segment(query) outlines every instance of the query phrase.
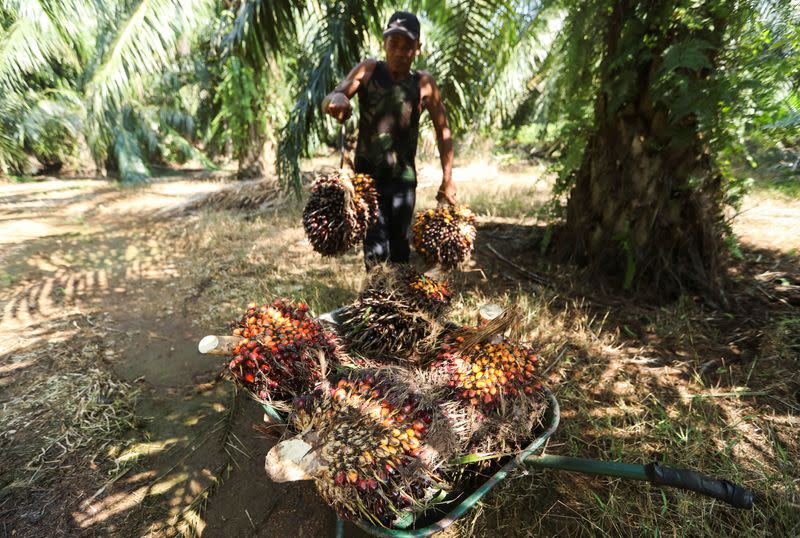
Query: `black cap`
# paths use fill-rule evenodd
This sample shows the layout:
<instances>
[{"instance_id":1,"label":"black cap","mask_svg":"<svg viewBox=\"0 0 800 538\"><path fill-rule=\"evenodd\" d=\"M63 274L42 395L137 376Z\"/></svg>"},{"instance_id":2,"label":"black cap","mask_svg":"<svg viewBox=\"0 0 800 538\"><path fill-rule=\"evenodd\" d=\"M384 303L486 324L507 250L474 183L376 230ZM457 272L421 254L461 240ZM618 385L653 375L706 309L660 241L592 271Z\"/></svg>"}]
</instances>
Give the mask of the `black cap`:
<instances>
[{"instance_id":1,"label":"black cap","mask_svg":"<svg viewBox=\"0 0 800 538\"><path fill-rule=\"evenodd\" d=\"M390 35L398 33L405 35L413 40L418 41L420 36L420 23L417 17L413 13L402 11L397 11L391 16L383 33L384 38Z\"/></svg>"}]
</instances>

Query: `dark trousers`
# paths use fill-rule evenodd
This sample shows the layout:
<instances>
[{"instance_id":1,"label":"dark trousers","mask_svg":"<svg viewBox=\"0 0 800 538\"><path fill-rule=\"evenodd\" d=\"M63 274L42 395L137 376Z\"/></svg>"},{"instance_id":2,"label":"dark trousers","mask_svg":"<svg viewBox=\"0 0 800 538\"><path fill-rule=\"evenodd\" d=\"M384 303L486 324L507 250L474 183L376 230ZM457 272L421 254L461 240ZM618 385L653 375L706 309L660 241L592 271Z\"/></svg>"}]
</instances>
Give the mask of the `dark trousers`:
<instances>
[{"instance_id":1,"label":"dark trousers","mask_svg":"<svg viewBox=\"0 0 800 538\"><path fill-rule=\"evenodd\" d=\"M409 235L415 204L416 182L409 182L391 178L387 180L376 179L376 188L378 192L379 208L377 222L368 229L363 244L364 248L365 264L368 270L373 266L381 262L408 263L410 254Z\"/></svg>"}]
</instances>

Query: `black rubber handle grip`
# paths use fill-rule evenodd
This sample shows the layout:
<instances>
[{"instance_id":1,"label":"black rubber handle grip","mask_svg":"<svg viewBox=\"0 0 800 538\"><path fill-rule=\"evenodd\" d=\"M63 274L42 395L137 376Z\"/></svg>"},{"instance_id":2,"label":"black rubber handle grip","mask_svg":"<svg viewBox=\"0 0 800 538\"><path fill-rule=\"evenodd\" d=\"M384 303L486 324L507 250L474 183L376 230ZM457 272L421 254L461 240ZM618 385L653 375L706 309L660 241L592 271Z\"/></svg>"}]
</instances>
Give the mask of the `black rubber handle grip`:
<instances>
[{"instance_id":1,"label":"black rubber handle grip","mask_svg":"<svg viewBox=\"0 0 800 538\"><path fill-rule=\"evenodd\" d=\"M693 471L685 469L676 469L663 466L655 462L644 465L649 479L653 484L668 486L694 491L703 495L715 498L725 502L737 508L748 509L753 507L753 495L750 491L727 480L719 480L710 478Z\"/></svg>"}]
</instances>

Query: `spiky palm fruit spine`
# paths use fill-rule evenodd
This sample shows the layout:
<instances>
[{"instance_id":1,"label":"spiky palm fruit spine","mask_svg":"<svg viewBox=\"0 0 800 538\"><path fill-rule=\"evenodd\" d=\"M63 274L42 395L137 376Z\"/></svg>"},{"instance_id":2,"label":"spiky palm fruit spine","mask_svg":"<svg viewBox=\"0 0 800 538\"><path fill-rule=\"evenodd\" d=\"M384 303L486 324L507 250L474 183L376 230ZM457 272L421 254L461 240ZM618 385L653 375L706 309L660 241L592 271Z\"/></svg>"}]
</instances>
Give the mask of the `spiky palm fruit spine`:
<instances>
[{"instance_id":1,"label":"spiky palm fruit spine","mask_svg":"<svg viewBox=\"0 0 800 538\"><path fill-rule=\"evenodd\" d=\"M350 351L377 359L417 362L435 348L436 336L439 332L438 325L433 318L412 307L401 298L380 290L365 290L355 302L344 309L340 316L341 322L339 332L343 337Z\"/></svg>"},{"instance_id":2,"label":"spiky palm fruit spine","mask_svg":"<svg viewBox=\"0 0 800 538\"><path fill-rule=\"evenodd\" d=\"M413 229L413 243L416 251L429 263L438 264L447 269L457 267L468 260L473 250L476 233L474 213L465 206L443 206L419 212L418 211Z\"/></svg>"},{"instance_id":3,"label":"spiky palm fruit spine","mask_svg":"<svg viewBox=\"0 0 800 538\"><path fill-rule=\"evenodd\" d=\"M442 328L440 320L451 302L451 293L447 284L422 275L408 265L376 267L371 271L365 288L354 303L345 308L339 316L341 321L339 331L351 351L375 359L388 359L402 361L418 362L427 356L434 354Z\"/></svg>"},{"instance_id":4,"label":"spiky palm fruit spine","mask_svg":"<svg viewBox=\"0 0 800 538\"><path fill-rule=\"evenodd\" d=\"M328 363L335 362L338 352L338 346L335 335L310 316L307 304L277 299L273 303L259 307L255 303L251 303L244 315L234 328L233 335L243 337L234 350L227 368L235 380L259 399L272 401L290 398L312 387L322 376L321 360Z\"/></svg>"},{"instance_id":5,"label":"spiky palm fruit spine","mask_svg":"<svg viewBox=\"0 0 800 538\"><path fill-rule=\"evenodd\" d=\"M441 455L425 445L432 427L433 408L422 404L418 394L396 393L397 385L370 371L362 371L334 381L323 383L312 392L295 399L291 424L297 431L314 433L317 440L315 449L327 466L314 480L322 497L344 518L367 520L386 527L403 512L423 510L435 492L449 487L434 469L441 463Z\"/></svg>"},{"instance_id":6,"label":"spiky palm fruit spine","mask_svg":"<svg viewBox=\"0 0 800 538\"><path fill-rule=\"evenodd\" d=\"M334 256L344 253L364 238L367 228L377 219L378 205L377 192L371 177L364 174L353 174L343 171L319 176L311 188L311 193L304 210L303 221L306 234L314 250L325 256Z\"/></svg>"}]
</instances>

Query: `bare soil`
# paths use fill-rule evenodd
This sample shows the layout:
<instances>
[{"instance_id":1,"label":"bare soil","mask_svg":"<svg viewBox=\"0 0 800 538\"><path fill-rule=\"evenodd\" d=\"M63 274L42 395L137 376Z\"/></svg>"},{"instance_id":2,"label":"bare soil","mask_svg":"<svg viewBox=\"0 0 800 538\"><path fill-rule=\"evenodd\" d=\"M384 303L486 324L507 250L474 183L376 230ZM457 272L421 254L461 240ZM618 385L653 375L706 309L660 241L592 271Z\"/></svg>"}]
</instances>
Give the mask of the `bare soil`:
<instances>
[{"instance_id":1,"label":"bare soil","mask_svg":"<svg viewBox=\"0 0 800 538\"><path fill-rule=\"evenodd\" d=\"M196 298L203 292L203 283L188 281L181 274L181 266L203 262L201 256L189 259L186 251L173 250L179 241L167 223L147 221L156 210L181 204L197 194L219 189L224 183L171 178L137 189L123 189L102 181L52 181L2 186L0 201L0 259L2 322L0 329L0 383L5 403L60 365L48 357L48 340L68 355L79 355L90 334L103 342L102 348L75 366L79 372L91 367L103 368L138 392L135 411L141 422L121 439L110 439L111 454L125 456L121 469L98 463L91 469L55 470L56 479L3 491L0 501L1 536L124 536L171 535L179 531L210 536L332 536L336 516L316 495L311 484L270 484L263 471L263 456L276 439L253 430L263 419L258 407L227 382L217 382L223 361L198 354L197 342L208 332L190 321L198 317ZM2 458L3 486L21 476L12 469L14 464ZM25 444L17 433L6 440ZM74 466L85 463L77 456Z\"/></svg>"}]
</instances>

